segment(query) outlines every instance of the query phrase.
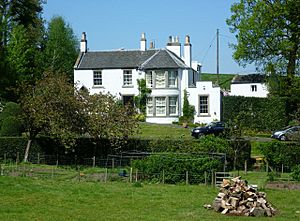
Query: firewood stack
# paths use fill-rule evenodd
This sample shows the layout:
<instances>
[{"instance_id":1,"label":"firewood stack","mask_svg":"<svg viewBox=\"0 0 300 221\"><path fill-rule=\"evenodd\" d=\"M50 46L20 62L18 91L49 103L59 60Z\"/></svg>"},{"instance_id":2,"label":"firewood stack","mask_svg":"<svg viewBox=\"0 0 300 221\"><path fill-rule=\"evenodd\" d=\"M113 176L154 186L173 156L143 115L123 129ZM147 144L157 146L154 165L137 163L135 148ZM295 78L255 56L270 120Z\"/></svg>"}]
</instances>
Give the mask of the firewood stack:
<instances>
[{"instance_id":1,"label":"firewood stack","mask_svg":"<svg viewBox=\"0 0 300 221\"><path fill-rule=\"evenodd\" d=\"M266 193L262 192L258 192L254 187L248 186L246 182L237 177L230 180L224 179L217 197L216 197L212 206L215 211L221 212L221 214L235 215L244 216L256 216L254 217L263 216L267 216L271 217L271 216L275 215L275 209L267 202L266 197ZM209 205L205 205L206 208L212 207Z\"/></svg>"}]
</instances>

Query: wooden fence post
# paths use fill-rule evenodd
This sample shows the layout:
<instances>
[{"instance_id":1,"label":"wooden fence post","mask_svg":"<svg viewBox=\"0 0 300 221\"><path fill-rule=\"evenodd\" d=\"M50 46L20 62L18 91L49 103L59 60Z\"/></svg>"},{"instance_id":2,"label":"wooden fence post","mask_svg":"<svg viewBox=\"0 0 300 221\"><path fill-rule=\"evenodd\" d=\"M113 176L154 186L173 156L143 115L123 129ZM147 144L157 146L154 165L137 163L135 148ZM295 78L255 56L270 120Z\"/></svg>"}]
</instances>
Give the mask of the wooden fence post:
<instances>
[{"instance_id":1,"label":"wooden fence post","mask_svg":"<svg viewBox=\"0 0 300 221\"><path fill-rule=\"evenodd\" d=\"M37 153L37 164L40 164L40 153Z\"/></svg>"},{"instance_id":2,"label":"wooden fence post","mask_svg":"<svg viewBox=\"0 0 300 221\"><path fill-rule=\"evenodd\" d=\"M247 174L247 160L245 160L244 165L244 173Z\"/></svg>"},{"instance_id":3,"label":"wooden fence post","mask_svg":"<svg viewBox=\"0 0 300 221\"><path fill-rule=\"evenodd\" d=\"M136 171L135 182L139 181L138 180L138 169L136 169Z\"/></svg>"},{"instance_id":4,"label":"wooden fence post","mask_svg":"<svg viewBox=\"0 0 300 221\"><path fill-rule=\"evenodd\" d=\"M93 156L93 169L95 166L95 160L96 160L95 156Z\"/></svg>"},{"instance_id":5,"label":"wooden fence post","mask_svg":"<svg viewBox=\"0 0 300 221\"><path fill-rule=\"evenodd\" d=\"M130 169L130 181L129 179L130 183L132 183L132 174L133 170L131 166Z\"/></svg>"},{"instance_id":6,"label":"wooden fence post","mask_svg":"<svg viewBox=\"0 0 300 221\"><path fill-rule=\"evenodd\" d=\"M189 183L189 174L187 170L186 172L186 185L190 184Z\"/></svg>"},{"instance_id":7,"label":"wooden fence post","mask_svg":"<svg viewBox=\"0 0 300 221\"><path fill-rule=\"evenodd\" d=\"M204 172L205 185L207 185L207 171Z\"/></svg>"},{"instance_id":8,"label":"wooden fence post","mask_svg":"<svg viewBox=\"0 0 300 221\"><path fill-rule=\"evenodd\" d=\"M165 171L163 169L162 174L163 172L162 177L162 181L164 185L165 182Z\"/></svg>"},{"instance_id":9,"label":"wooden fence post","mask_svg":"<svg viewBox=\"0 0 300 221\"><path fill-rule=\"evenodd\" d=\"M4 164L6 164L6 152L4 155Z\"/></svg>"},{"instance_id":10,"label":"wooden fence post","mask_svg":"<svg viewBox=\"0 0 300 221\"><path fill-rule=\"evenodd\" d=\"M105 173L105 184L107 182L108 172L108 170L106 166Z\"/></svg>"}]
</instances>

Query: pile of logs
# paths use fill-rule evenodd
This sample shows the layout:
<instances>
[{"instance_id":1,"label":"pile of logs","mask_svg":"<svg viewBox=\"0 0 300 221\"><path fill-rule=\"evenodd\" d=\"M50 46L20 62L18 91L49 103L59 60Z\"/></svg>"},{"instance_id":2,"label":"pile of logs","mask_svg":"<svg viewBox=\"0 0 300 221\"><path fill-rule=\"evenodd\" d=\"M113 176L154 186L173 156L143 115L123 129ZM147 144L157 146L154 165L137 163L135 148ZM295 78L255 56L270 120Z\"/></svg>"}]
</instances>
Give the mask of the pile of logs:
<instances>
[{"instance_id":1,"label":"pile of logs","mask_svg":"<svg viewBox=\"0 0 300 221\"><path fill-rule=\"evenodd\" d=\"M267 202L266 197L266 193L262 192L258 192L254 187L248 185L246 181L240 179L240 177L237 177L230 180L224 179L217 197L216 197L214 201L213 206L209 205L204 205L205 208L212 208L216 211L221 212L221 214L235 215L242 216L256 216L254 217L263 216L267 216L272 217L275 213L275 209Z\"/></svg>"}]
</instances>

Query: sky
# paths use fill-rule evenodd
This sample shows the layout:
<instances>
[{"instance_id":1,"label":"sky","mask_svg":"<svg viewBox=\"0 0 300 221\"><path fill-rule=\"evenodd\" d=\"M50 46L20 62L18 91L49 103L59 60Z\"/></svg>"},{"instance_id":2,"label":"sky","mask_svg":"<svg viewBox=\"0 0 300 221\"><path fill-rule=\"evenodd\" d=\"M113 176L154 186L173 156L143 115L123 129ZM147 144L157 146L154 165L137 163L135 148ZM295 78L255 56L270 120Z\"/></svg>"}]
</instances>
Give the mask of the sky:
<instances>
[{"instance_id":1,"label":"sky","mask_svg":"<svg viewBox=\"0 0 300 221\"><path fill-rule=\"evenodd\" d=\"M229 28L226 23L226 19L231 16L230 7L236 0L45 0L43 18L48 22L55 16L62 16L73 30L76 36L80 39L82 31L87 33L88 49L91 51L125 49L139 49L141 33L145 32L148 46L151 41L155 41L155 48L165 48L169 36L178 36L183 46L185 36L189 35L191 39L192 49L192 58L202 64L202 72L209 73L216 73L217 60L216 37L217 28L219 29L220 37L220 64L220 73L237 74L255 73L255 67L250 65L245 68L239 66L232 58L233 51L228 44L236 42L234 34L230 33Z\"/></svg>"}]
</instances>

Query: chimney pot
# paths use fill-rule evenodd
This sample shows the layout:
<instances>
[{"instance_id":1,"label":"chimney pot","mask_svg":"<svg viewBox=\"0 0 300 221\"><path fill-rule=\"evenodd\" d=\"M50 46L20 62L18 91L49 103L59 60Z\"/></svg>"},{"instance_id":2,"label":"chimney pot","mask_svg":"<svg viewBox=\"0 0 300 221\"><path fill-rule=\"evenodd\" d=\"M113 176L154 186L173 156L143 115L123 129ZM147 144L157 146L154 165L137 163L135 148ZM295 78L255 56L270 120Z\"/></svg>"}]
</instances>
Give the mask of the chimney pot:
<instances>
[{"instance_id":1,"label":"chimney pot","mask_svg":"<svg viewBox=\"0 0 300 221\"><path fill-rule=\"evenodd\" d=\"M190 43L190 36L188 35L186 35L185 40L185 45L189 45Z\"/></svg>"},{"instance_id":2,"label":"chimney pot","mask_svg":"<svg viewBox=\"0 0 300 221\"><path fill-rule=\"evenodd\" d=\"M179 37L177 35L175 38L175 42L178 43L179 43Z\"/></svg>"},{"instance_id":3,"label":"chimney pot","mask_svg":"<svg viewBox=\"0 0 300 221\"><path fill-rule=\"evenodd\" d=\"M145 33L143 33L141 34L140 47L141 52L142 51L146 51L146 40Z\"/></svg>"},{"instance_id":4,"label":"chimney pot","mask_svg":"<svg viewBox=\"0 0 300 221\"><path fill-rule=\"evenodd\" d=\"M155 49L155 45L153 41L151 41L150 44L149 49Z\"/></svg>"},{"instance_id":5,"label":"chimney pot","mask_svg":"<svg viewBox=\"0 0 300 221\"><path fill-rule=\"evenodd\" d=\"M84 53L88 52L87 51L87 46L86 33L84 32L82 32L82 36L80 44L80 51Z\"/></svg>"}]
</instances>

